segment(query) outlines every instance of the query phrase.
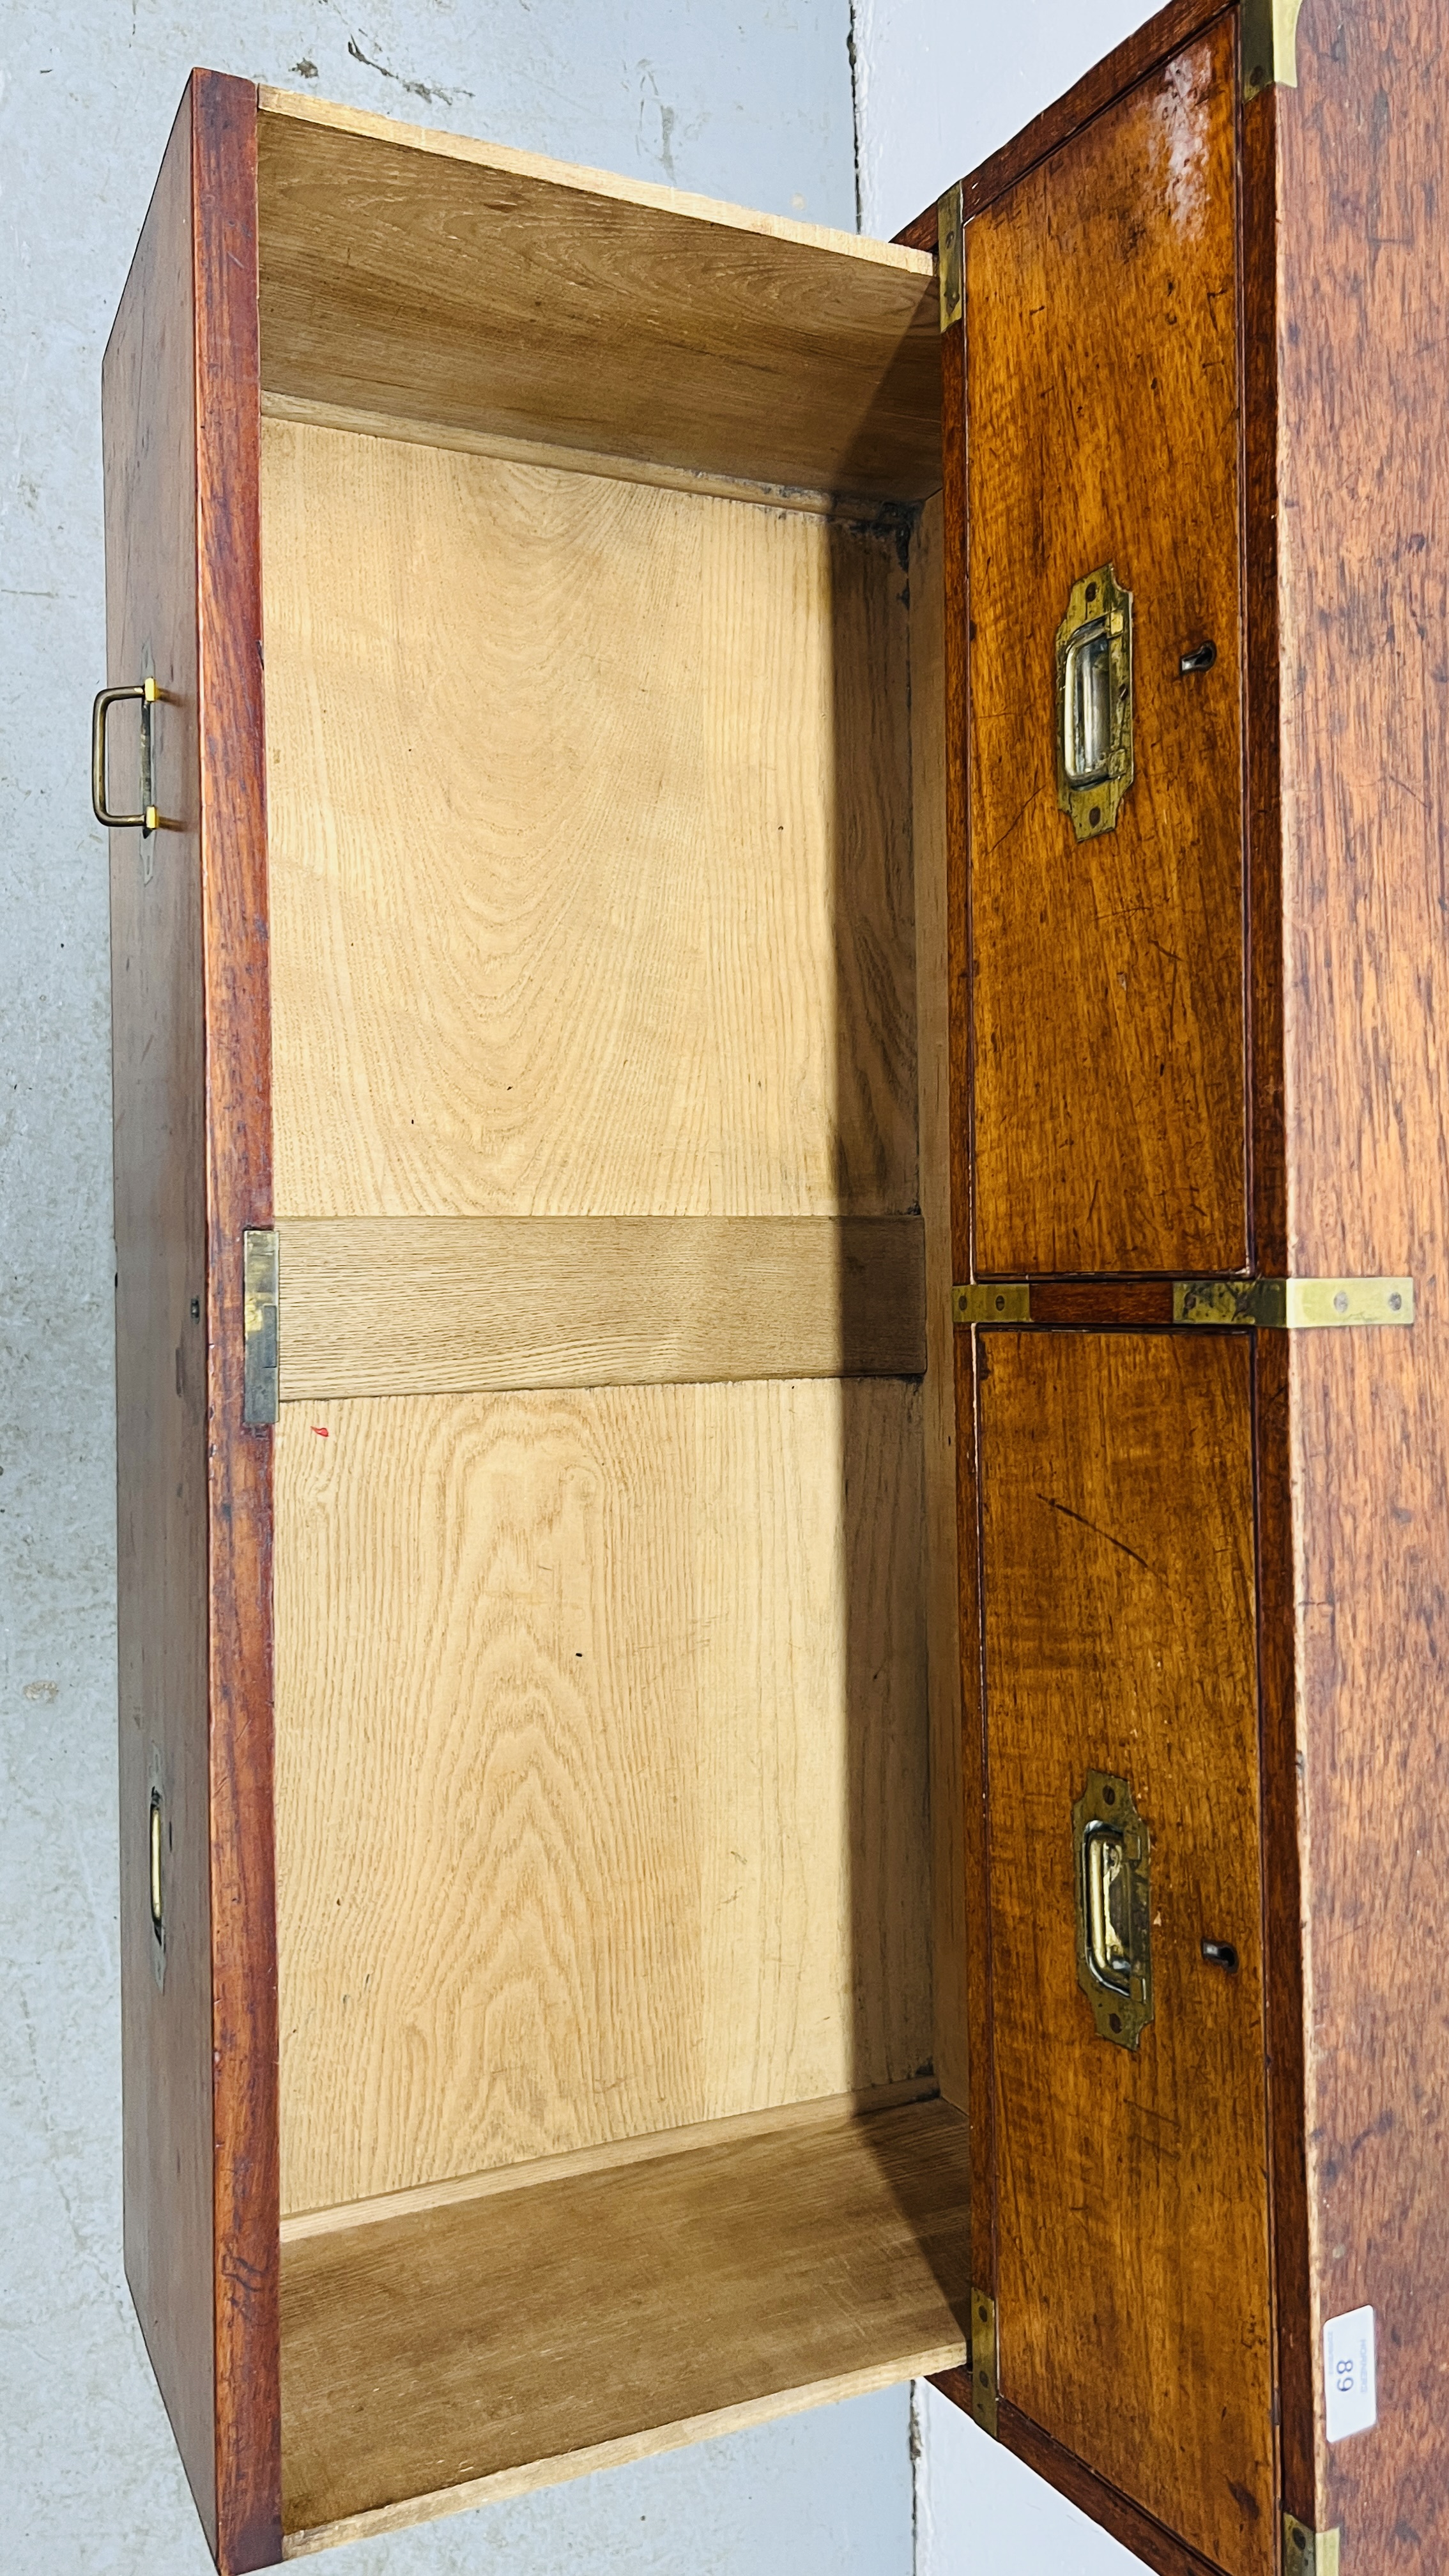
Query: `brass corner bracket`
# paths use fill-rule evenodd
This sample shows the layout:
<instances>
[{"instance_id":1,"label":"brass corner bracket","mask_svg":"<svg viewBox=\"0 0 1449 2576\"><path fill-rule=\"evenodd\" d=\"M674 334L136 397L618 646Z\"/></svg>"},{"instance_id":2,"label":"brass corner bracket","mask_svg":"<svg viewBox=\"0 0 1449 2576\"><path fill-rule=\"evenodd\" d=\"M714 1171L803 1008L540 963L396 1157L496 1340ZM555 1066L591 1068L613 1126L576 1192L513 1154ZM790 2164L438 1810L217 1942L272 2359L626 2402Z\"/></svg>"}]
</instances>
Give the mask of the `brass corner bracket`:
<instances>
[{"instance_id":1,"label":"brass corner bracket","mask_svg":"<svg viewBox=\"0 0 1449 2576\"><path fill-rule=\"evenodd\" d=\"M1243 97L1247 101L1272 85L1297 87L1296 34L1302 0L1242 0L1241 28Z\"/></svg>"},{"instance_id":2,"label":"brass corner bracket","mask_svg":"<svg viewBox=\"0 0 1449 2576\"><path fill-rule=\"evenodd\" d=\"M943 333L962 320L964 307L963 188L959 182L948 189L938 202L938 275L940 310L940 328Z\"/></svg>"},{"instance_id":3,"label":"brass corner bracket","mask_svg":"<svg viewBox=\"0 0 1449 2576\"><path fill-rule=\"evenodd\" d=\"M1340 2576L1340 2550L1341 2526L1320 2533L1305 2525L1292 2515L1285 2513L1283 2519L1284 2543L1284 2576Z\"/></svg>"},{"instance_id":4,"label":"brass corner bracket","mask_svg":"<svg viewBox=\"0 0 1449 2576\"><path fill-rule=\"evenodd\" d=\"M1249 1325L1270 1329L1296 1330L1356 1326L1412 1326L1416 1314L1413 1278L1389 1278L1355 1278L1224 1280L1180 1280L1173 1283L1173 1321L1178 1324Z\"/></svg>"},{"instance_id":5,"label":"brass corner bracket","mask_svg":"<svg viewBox=\"0 0 1449 2576\"><path fill-rule=\"evenodd\" d=\"M952 1320L957 1324L1026 1322L1030 1320L1030 1283L988 1283L983 1284L954 1285L952 1291Z\"/></svg>"},{"instance_id":6,"label":"brass corner bracket","mask_svg":"<svg viewBox=\"0 0 1449 2576\"><path fill-rule=\"evenodd\" d=\"M970 2369L972 2392L971 2412L974 2420L982 2430L995 2438L998 2430L998 2374L995 2300L974 2288L971 2293Z\"/></svg>"}]
</instances>

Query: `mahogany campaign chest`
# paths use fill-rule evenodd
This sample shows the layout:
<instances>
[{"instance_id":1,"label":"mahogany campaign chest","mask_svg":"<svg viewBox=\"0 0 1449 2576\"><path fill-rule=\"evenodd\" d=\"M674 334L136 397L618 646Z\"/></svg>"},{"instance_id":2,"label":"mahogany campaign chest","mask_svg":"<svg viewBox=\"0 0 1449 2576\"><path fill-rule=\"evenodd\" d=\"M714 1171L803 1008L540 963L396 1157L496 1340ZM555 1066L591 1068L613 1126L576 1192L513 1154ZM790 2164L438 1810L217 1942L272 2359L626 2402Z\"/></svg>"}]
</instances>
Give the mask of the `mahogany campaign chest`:
<instances>
[{"instance_id":1,"label":"mahogany campaign chest","mask_svg":"<svg viewBox=\"0 0 1449 2576\"><path fill-rule=\"evenodd\" d=\"M217 2565L238 2571L920 2373L1169 2576L1436 2571L1449 2524L1445 1695L1444 1105L1437 1035L1448 656L1435 29L1425 0L1178 0L894 245L865 242L195 73L175 125L104 368L109 688L97 706L96 810L112 823L126 2247L136 2305Z\"/></svg>"}]
</instances>

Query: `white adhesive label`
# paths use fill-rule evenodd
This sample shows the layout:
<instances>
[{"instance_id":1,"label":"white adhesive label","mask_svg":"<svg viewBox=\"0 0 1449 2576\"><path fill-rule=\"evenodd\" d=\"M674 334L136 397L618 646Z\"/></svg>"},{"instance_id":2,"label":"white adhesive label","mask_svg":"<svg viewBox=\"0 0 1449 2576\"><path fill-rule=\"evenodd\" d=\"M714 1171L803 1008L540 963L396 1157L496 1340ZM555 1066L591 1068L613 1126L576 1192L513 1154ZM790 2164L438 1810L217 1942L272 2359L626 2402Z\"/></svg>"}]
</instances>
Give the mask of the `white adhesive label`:
<instances>
[{"instance_id":1,"label":"white adhesive label","mask_svg":"<svg viewBox=\"0 0 1449 2576\"><path fill-rule=\"evenodd\" d=\"M1323 2332L1326 2403L1326 2437L1330 2445L1374 2426L1377 2420L1375 2338L1375 2312L1369 2305L1326 2321Z\"/></svg>"}]
</instances>

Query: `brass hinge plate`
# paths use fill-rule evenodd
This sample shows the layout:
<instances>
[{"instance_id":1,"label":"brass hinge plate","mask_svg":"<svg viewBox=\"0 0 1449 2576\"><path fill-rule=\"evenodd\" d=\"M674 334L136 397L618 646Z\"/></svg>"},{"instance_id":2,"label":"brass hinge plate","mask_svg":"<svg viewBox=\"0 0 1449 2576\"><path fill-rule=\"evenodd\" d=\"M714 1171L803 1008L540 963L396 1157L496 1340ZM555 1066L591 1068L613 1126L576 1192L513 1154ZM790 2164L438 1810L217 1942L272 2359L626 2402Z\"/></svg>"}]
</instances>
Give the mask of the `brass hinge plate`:
<instances>
[{"instance_id":1,"label":"brass hinge plate","mask_svg":"<svg viewBox=\"0 0 1449 2576\"><path fill-rule=\"evenodd\" d=\"M277 1231L270 1229L248 1229L244 1236L244 1424L253 1427L275 1424L277 1418L279 1347L279 1271Z\"/></svg>"},{"instance_id":2,"label":"brass hinge plate","mask_svg":"<svg viewBox=\"0 0 1449 2576\"><path fill-rule=\"evenodd\" d=\"M973 2288L971 2295L970 2363L972 2391L972 2415L979 2427L994 2438L997 2434L998 2375L995 2301L985 2294Z\"/></svg>"},{"instance_id":3,"label":"brass hinge plate","mask_svg":"<svg viewBox=\"0 0 1449 2576\"><path fill-rule=\"evenodd\" d=\"M1261 1279L1249 1281L1179 1280L1173 1284L1173 1321L1182 1324L1248 1324L1263 1328L1292 1330L1357 1326L1409 1326L1414 1322L1415 1302L1412 1278Z\"/></svg>"},{"instance_id":4,"label":"brass hinge plate","mask_svg":"<svg viewBox=\"0 0 1449 2576\"><path fill-rule=\"evenodd\" d=\"M1022 1322L1030 1320L1030 1287L1028 1283L988 1283L952 1286L952 1321L959 1324L999 1322Z\"/></svg>"},{"instance_id":5,"label":"brass hinge plate","mask_svg":"<svg viewBox=\"0 0 1449 2576\"><path fill-rule=\"evenodd\" d=\"M1284 2540L1284 2576L1341 2576L1340 2557L1341 2526L1325 2532L1315 2531L1301 2523L1293 2515L1285 2513L1283 2518Z\"/></svg>"},{"instance_id":6,"label":"brass hinge plate","mask_svg":"<svg viewBox=\"0 0 1449 2576\"><path fill-rule=\"evenodd\" d=\"M956 183L938 201L938 277L940 304L940 327L943 333L962 319L964 309L963 198L961 183Z\"/></svg>"},{"instance_id":7,"label":"brass hinge plate","mask_svg":"<svg viewBox=\"0 0 1449 2576\"><path fill-rule=\"evenodd\" d=\"M1243 0L1241 25L1243 98L1250 99L1270 86L1297 86L1296 33L1302 0Z\"/></svg>"}]
</instances>

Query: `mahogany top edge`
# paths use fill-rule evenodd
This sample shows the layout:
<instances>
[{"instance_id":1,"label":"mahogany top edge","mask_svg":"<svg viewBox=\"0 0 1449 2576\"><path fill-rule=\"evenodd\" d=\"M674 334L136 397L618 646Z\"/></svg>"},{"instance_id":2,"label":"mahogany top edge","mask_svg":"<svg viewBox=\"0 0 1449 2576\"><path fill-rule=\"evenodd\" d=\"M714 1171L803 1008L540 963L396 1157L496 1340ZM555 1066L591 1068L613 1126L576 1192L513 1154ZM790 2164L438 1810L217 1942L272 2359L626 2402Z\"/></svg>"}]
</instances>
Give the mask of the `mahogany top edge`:
<instances>
[{"instance_id":1,"label":"mahogany top edge","mask_svg":"<svg viewBox=\"0 0 1449 2576\"><path fill-rule=\"evenodd\" d=\"M1163 62L1224 14L1235 0L1168 0L1168 4L1097 63L1061 96L962 180L963 212L968 219L981 211ZM933 252L937 246L937 206L935 201L893 237L895 245Z\"/></svg>"}]
</instances>

